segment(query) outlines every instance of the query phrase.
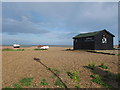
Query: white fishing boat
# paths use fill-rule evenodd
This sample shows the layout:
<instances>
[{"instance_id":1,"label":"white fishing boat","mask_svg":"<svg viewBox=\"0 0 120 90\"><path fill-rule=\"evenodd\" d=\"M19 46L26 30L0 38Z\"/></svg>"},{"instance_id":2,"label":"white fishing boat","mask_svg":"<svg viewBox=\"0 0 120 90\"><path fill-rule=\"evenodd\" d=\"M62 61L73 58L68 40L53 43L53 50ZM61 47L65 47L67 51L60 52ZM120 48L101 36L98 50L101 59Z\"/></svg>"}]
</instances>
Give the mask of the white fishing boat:
<instances>
[{"instance_id":1,"label":"white fishing boat","mask_svg":"<svg viewBox=\"0 0 120 90\"><path fill-rule=\"evenodd\" d=\"M44 47L40 47L40 49L48 49L50 47L48 46L42 46Z\"/></svg>"},{"instance_id":2,"label":"white fishing boat","mask_svg":"<svg viewBox=\"0 0 120 90\"><path fill-rule=\"evenodd\" d=\"M13 47L16 48L20 48L20 45L18 44L13 44Z\"/></svg>"},{"instance_id":3,"label":"white fishing boat","mask_svg":"<svg viewBox=\"0 0 120 90\"><path fill-rule=\"evenodd\" d=\"M41 49L49 49L49 46L47 46L39 45L38 48Z\"/></svg>"}]
</instances>

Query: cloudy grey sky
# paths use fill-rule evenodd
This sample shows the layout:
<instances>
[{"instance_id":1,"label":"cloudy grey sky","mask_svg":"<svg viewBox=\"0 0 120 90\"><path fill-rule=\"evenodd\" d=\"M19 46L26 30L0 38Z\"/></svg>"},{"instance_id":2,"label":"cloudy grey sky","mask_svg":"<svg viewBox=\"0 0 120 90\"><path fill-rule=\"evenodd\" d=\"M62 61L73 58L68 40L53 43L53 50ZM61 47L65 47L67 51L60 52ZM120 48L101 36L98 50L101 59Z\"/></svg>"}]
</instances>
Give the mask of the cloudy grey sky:
<instances>
[{"instance_id":1,"label":"cloudy grey sky","mask_svg":"<svg viewBox=\"0 0 120 90\"><path fill-rule=\"evenodd\" d=\"M80 33L87 32L91 32L106 29L115 35L114 44L117 44L118 38L118 3L116 2L67 2L25 2L21 2L17 3L13 2L4 2L2 5L2 23L3 29L2 27L3 40L3 44L10 45L14 43L17 43L26 45L33 44L33 45L38 44L60 45L72 45L72 37L75 36Z\"/></svg>"}]
</instances>

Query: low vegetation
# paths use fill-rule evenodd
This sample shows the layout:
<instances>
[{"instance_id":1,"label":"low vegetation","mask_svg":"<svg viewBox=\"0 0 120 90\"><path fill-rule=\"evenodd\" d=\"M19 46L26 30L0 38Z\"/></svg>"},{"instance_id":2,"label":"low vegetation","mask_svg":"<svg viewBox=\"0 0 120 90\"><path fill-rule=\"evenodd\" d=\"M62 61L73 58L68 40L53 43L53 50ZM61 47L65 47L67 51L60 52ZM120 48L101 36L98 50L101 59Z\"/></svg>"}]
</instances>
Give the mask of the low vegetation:
<instances>
[{"instance_id":1,"label":"low vegetation","mask_svg":"<svg viewBox=\"0 0 120 90\"><path fill-rule=\"evenodd\" d=\"M108 84L107 81L109 82L111 79L112 78L109 70L105 70L109 68L103 63L100 64L102 65L96 66L95 63L92 63L87 66L90 70L91 69L92 72L94 72L93 75L88 76L90 77L92 82L96 83L106 88L112 88L112 85ZM77 84L73 87L77 88L80 88L79 83L81 81L79 76L79 72L75 71L68 71L70 72L66 72L67 76L75 83ZM14 89L15 88L19 88L19 89L24 87L25 86L31 86L33 81L33 78L32 78L27 77L22 79L18 82L20 83L17 83L13 84ZM50 78L54 79L54 84L56 87L65 88L66 85L58 78L54 75L50 77ZM102 74L101 76L97 73L95 67L96 69L96 67L105 69L104 71L105 75L103 76ZM61 72L60 70L56 69L47 68L47 70L52 70L58 77ZM44 86L50 85L47 81L46 79L42 79L40 83L38 84ZM120 86L120 74L117 74L115 78L116 82L118 82ZM10 88L9 86L5 88Z\"/></svg>"},{"instance_id":2,"label":"low vegetation","mask_svg":"<svg viewBox=\"0 0 120 90\"><path fill-rule=\"evenodd\" d=\"M24 86L28 86L32 85L33 78L22 78L24 79L20 80L21 85Z\"/></svg>"},{"instance_id":3,"label":"low vegetation","mask_svg":"<svg viewBox=\"0 0 120 90\"><path fill-rule=\"evenodd\" d=\"M6 49L2 49L2 51L24 51L24 49L16 49L4 48Z\"/></svg>"},{"instance_id":4,"label":"low vegetation","mask_svg":"<svg viewBox=\"0 0 120 90\"><path fill-rule=\"evenodd\" d=\"M108 69L108 68L103 62L101 65L98 66L104 69Z\"/></svg>"},{"instance_id":5,"label":"low vegetation","mask_svg":"<svg viewBox=\"0 0 120 90\"><path fill-rule=\"evenodd\" d=\"M47 68L47 70L53 70L51 68Z\"/></svg>"},{"instance_id":6,"label":"low vegetation","mask_svg":"<svg viewBox=\"0 0 120 90\"><path fill-rule=\"evenodd\" d=\"M71 73L73 72L67 72L67 75L72 79L73 79L74 82L78 81L79 83L80 79L78 75L78 72L74 71L76 72Z\"/></svg>"},{"instance_id":7,"label":"low vegetation","mask_svg":"<svg viewBox=\"0 0 120 90\"><path fill-rule=\"evenodd\" d=\"M55 74L58 75L60 72L61 74L61 71L57 69L54 69Z\"/></svg>"},{"instance_id":8,"label":"low vegetation","mask_svg":"<svg viewBox=\"0 0 120 90\"><path fill-rule=\"evenodd\" d=\"M4 89L10 88L10 86L6 86Z\"/></svg>"},{"instance_id":9,"label":"low vegetation","mask_svg":"<svg viewBox=\"0 0 120 90\"><path fill-rule=\"evenodd\" d=\"M106 88L111 88L113 87L109 84L105 83L105 81L109 81L111 77L111 74L108 72L111 72L107 70L103 72L105 72L105 75L103 76L101 76L97 73L96 73L95 69L94 71L95 65L93 64L89 64L89 68L93 70L91 71L94 72L94 75L90 75L90 77L93 79L91 81L96 83ZM108 69L108 67L103 63L100 64L102 65L97 66L103 68L104 69Z\"/></svg>"},{"instance_id":10,"label":"low vegetation","mask_svg":"<svg viewBox=\"0 0 120 90\"><path fill-rule=\"evenodd\" d=\"M22 88L22 85L21 85L17 83L13 84L13 87L16 88Z\"/></svg>"},{"instance_id":11,"label":"low vegetation","mask_svg":"<svg viewBox=\"0 0 120 90\"><path fill-rule=\"evenodd\" d=\"M13 90L22 90L22 88L24 88L24 86L31 86L32 85L33 78L28 78L28 77L24 78L19 81L19 83L16 83L12 85L14 88L11 88L10 86L7 86L4 88L4 90L10 90L10 89L13 89ZM15 89L14 89L15 88Z\"/></svg>"},{"instance_id":12,"label":"low vegetation","mask_svg":"<svg viewBox=\"0 0 120 90\"><path fill-rule=\"evenodd\" d=\"M92 76L92 80L91 81L103 86L106 88L111 88L111 85L107 84L103 82L101 77L98 75L90 75L91 78Z\"/></svg>"},{"instance_id":13,"label":"low vegetation","mask_svg":"<svg viewBox=\"0 0 120 90\"><path fill-rule=\"evenodd\" d=\"M95 63L90 63L92 64L88 64L87 68L88 66L88 68L93 70L96 66Z\"/></svg>"},{"instance_id":14,"label":"low vegetation","mask_svg":"<svg viewBox=\"0 0 120 90\"><path fill-rule=\"evenodd\" d=\"M36 50L49 50L47 49L40 49L36 48L38 49L33 49Z\"/></svg>"},{"instance_id":15,"label":"low vegetation","mask_svg":"<svg viewBox=\"0 0 120 90\"><path fill-rule=\"evenodd\" d=\"M76 85L75 88L80 88L80 86L78 85Z\"/></svg>"},{"instance_id":16,"label":"low vegetation","mask_svg":"<svg viewBox=\"0 0 120 90\"><path fill-rule=\"evenodd\" d=\"M47 83L45 79L41 79L43 80L40 82L40 85L49 85L49 83Z\"/></svg>"},{"instance_id":17,"label":"low vegetation","mask_svg":"<svg viewBox=\"0 0 120 90\"><path fill-rule=\"evenodd\" d=\"M55 86L63 88L65 87L63 83L58 79L57 79L54 84Z\"/></svg>"},{"instance_id":18,"label":"low vegetation","mask_svg":"<svg viewBox=\"0 0 120 90\"><path fill-rule=\"evenodd\" d=\"M115 54L118 56L120 56L120 54Z\"/></svg>"},{"instance_id":19,"label":"low vegetation","mask_svg":"<svg viewBox=\"0 0 120 90\"><path fill-rule=\"evenodd\" d=\"M53 76L52 76L49 78L55 79L55 75Z\"/></svg>"}]
</instances>

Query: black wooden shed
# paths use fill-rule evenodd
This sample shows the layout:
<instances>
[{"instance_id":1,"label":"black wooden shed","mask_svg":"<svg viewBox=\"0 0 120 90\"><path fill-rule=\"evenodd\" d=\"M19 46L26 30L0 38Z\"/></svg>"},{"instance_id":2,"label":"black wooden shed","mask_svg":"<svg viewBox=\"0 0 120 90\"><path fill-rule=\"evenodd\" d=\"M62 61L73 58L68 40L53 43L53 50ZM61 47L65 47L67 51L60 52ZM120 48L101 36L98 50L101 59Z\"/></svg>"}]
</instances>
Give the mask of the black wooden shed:
<instances>
[{"instance_id":1,"label":"black wooden shed","mask_svg":"<svg viewBox=\"0 0 120 90\"><path fill-rule=\"evenodd\" d=\"M115 37L115 36L106 30L105 29L103 30L94 32L86 33L82 33L72 38L74 39L73 43L74 47L73 45L74 50L82 49L87 50L109 50L113 49L113 37Z\"/></svg>"}]
</instances>

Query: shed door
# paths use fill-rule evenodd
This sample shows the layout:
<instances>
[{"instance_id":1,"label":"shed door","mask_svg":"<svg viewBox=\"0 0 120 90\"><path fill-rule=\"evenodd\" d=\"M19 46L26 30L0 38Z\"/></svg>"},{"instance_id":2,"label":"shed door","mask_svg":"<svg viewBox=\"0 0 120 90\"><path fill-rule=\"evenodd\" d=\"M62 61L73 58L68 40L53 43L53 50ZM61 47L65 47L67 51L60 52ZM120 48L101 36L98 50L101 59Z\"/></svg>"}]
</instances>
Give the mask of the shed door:
<instances>
[{"instance_id":1,"label":"shed door","mask_svg":"<svg viewBox=\"0 0 120 90\"><path fill-rule=\"evenodd\" d=\"M94 41L94 37L88 37L84 38L83 42L82 46L83 44L82 48L83 46L83 49L93 50L95 46L94 43L95 45Z\"/></svg>"},{"instance_id":2,"label":"shed door","mask_svg":"<svg viewBox=\"0 0 120 90\"><path fill-rule=\"evenodd\" d=\"M94 46L95 48L94 42L85 42L84 44L83 42L83 47L82 45L83 49L94 50L95 49Z\"/></svg>"}]
</instances>

